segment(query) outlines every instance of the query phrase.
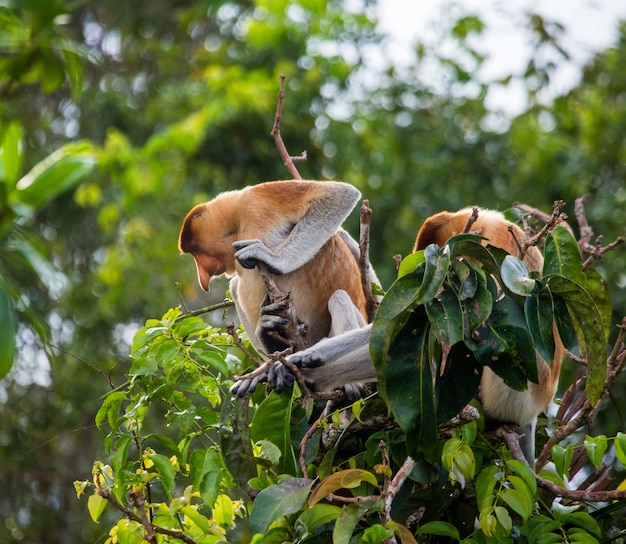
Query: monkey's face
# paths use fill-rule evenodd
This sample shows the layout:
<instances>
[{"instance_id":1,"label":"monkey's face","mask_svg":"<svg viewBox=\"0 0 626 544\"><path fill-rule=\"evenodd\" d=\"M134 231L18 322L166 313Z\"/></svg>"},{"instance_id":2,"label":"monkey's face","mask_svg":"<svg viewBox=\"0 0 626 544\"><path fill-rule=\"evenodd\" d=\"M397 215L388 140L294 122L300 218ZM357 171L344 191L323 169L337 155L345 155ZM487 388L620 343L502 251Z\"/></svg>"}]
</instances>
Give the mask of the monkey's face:
<instances>
[{"instance_id":1,"label":"monkey's face","mask_svg":"<svg viewBox=\"0 0 626 544\"><path fill-rule=\"evenodd\" d=\"M195 206L187 215L183 223L179 237L179 248L182 253L190 253L194 258L197 269L198 281L203 291L208 291L211 278L225 273L231 275L235 273L235 263L233 243L237 238L237 227L236 214L226 211L221 203L218 207L214 201Z\"/></svg>"}]
</instances>

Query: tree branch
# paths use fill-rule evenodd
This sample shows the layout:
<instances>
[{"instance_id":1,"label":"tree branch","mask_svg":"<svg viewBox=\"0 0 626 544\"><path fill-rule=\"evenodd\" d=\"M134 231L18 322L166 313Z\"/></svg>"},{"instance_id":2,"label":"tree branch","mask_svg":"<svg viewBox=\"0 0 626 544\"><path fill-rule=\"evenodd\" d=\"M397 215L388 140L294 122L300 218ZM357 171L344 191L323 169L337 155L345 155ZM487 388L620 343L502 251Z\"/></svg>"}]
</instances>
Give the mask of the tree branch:
<instances>
[{"instance_id":1,"label":"tree branch","mask_svg":"<svg viewBox=\"0 0 626 544\"><path fill-rule=\"evenodd\" d=\"M303 162L307 160L307 154L304 150L301 155L296 157L290 156L282 139L280 132L280 125L282 118L282 108L285 95L284 87L285 85L285 75L280 74L280 90L278 95L277 106L274 123L271 133L283 162L287 170L294 179L301 180L302 178L297 169L294 163L297 162Z\"/></svg>"},{"instance_id":2,"label":"tree branch","mask_svg":"<svg viewBox=\"0 0 626 544\"><path fill-rule=\"evenodd\" d=\"M156 542L154 533L157 533L169 536L181 540L187 544L198 544L195 540L187 536L181 531L169 529L155 525L146 520L151 532L149 533L141 517L136 514L133 509L126 506L117 500L110 490L103 487L98 487L97 491L99 495L106 499L110 504L131 520L143 525L146 530L146 539L148 539L148 535L153 534L152 542Z\"/></svg>"},{"instance_id":3,"label":"tree branch","mask_svg":"<svg viewBox=\"0 0 626 544\"><path fill-rule=\"evenodd\" d=\"M366 311L369 323L372 321L378 307L378 300L373 296L370 278L370 268L371 266L369 258L370 232L370 224L372 212L368 200L363 200L360 212L360 232L359 247L360 251L359 266L361 276L362 286L366 301Z\"/></svg>"},{"instance_id":4,"label":"tree branch","mask_svg":"<svg viewBox=\"0 0 626 544\"><path fill-rule=\"evenodd\" d=\"M607 502L626 499L626 490L597 491L577 490L572 490L563 488L548 480L537 475L535 477L538 485L554 494L556 496L576 501L593 502ZM504 440L508 448L515 459L522 462L527 463L519 445L519 437L515 431L505 429L507 427L500 427L495 434Z\"/></svg>"}]
</instances>

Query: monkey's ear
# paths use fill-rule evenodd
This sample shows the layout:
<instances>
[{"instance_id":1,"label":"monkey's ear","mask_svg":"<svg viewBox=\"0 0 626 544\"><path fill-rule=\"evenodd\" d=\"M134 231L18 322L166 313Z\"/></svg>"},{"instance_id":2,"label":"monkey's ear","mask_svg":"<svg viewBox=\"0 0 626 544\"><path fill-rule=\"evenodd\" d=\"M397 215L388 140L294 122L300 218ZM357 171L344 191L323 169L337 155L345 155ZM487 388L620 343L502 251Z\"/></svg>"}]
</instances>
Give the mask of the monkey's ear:
<instances>
[{"instance_id":1,"label":"monkey's ear","mask_svg":"<svg viewBox=\"0 0 626 544\"><path fill-rule=\"evenodd\" d=\"M436 214L426 219L419 231L416 238L415 244L413 248L413 252L421 250L434 243L441 246L446 242L450 235L452 229L450 223L454 214L444 211Z\"/></svg>"}]
</instances>

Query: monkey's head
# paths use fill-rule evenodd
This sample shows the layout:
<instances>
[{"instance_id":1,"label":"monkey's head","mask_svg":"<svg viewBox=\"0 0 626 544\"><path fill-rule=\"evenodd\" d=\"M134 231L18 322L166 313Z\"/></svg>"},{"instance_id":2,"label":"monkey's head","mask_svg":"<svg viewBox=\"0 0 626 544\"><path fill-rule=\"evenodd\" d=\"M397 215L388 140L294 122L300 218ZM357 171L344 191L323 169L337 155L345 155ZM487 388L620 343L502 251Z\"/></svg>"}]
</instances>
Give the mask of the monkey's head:
<instances>
[{"instance_id":1,"label":"monkey's head","mask_svg":"<svg viewBox=\"0 0 626 544\"><path fill-rule=\"evenodd\" d=\"M434 243L442 247L450 237L463 231L464 227L471 212L470 210L465 218L465 214L442 211L426 219L419 231L417 235L413 251L414 252L421 250Z\"/></svg>"},{"instance_id":2,"label":"monkey's head","mask_svg":"<svg viewBox=\"0 0 626 544\"><path fill-rule=\"evenodd\" d=\"M216 201L200 204L191 209L185 218L179 236L179 250L183 253L188 253L193 256L196 264L199 284L204 291L209 291L211 278L224 274L231 275L235 273L235 262L233 244L237 239L237 227L236 214L228 214L223 205L215 206Z\"/></svg>"}]
</instances>

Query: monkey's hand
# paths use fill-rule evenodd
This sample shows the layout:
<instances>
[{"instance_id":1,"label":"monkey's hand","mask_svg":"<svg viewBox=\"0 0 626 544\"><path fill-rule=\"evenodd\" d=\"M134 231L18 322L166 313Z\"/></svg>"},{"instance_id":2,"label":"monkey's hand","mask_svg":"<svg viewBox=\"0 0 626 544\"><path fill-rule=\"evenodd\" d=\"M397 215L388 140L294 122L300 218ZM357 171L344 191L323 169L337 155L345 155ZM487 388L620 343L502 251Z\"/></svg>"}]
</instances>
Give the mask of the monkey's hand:
<instances>
[{"instance_id":1,"label":"monkey's hand","mask_svg":"<svg viewBox=\"0 0 626 544\"><path fill-rule=\"evenodd\" d=\"M249 394L253 393L259 383L264 383L268 381L268 374L265 372L253 378L245 378L238 381L232 385L230 389L231 393L236 395L239 397L243 397Z\"/></svg>"},{"instance_id":2,"label":"monkey's hand","mask_svg":"<svg viewBox=\"0 0 626 544\"><path fill-rule=\"evenodd\" d=\"M284 272L278 261L278 257L261 241L256 238L251 240L243 240L232 243L235 250L235 257L244 268L251 269L255 268L259 262L264 264L270 273L276 275L282 275Z\"/></svg>"},{"instance_id":3,"label":"monkey's hand","mask_svg":"<svg viewBox=\"0 0 626 544\"><path fill-rule=\"evenodd\" d=\"M287 309L287 304L280 302L269 304L268 299L267 295L260 310L260 317L255 332L256 336L264 346L267 353L271 354L277 351L283 351L289 347L289 327L290 321L285 316Z\"/></svg>"}]
</instances>

